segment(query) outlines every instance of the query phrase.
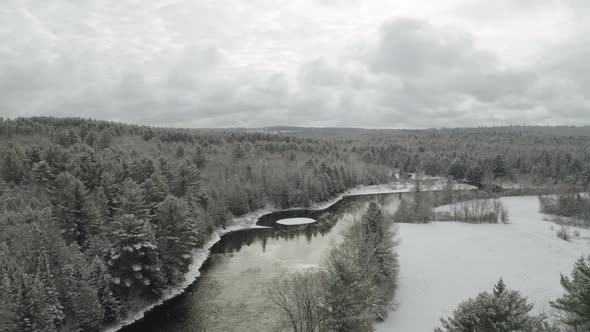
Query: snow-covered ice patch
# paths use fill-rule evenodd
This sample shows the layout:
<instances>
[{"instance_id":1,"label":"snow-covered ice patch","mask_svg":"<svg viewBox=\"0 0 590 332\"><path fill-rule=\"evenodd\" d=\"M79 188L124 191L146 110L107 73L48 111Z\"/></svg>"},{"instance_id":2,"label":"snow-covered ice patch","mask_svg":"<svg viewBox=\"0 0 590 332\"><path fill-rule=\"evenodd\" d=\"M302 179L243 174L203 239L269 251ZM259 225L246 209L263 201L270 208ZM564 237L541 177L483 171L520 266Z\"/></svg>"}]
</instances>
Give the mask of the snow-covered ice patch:
<instances>
[{"instance_id":1,"label":"snow-covered ice patch","mask_svg":"<svg viewBox=\"0 0 590 332\"><path fill-rule=\"evenodd\" d=\"M311 218L284 218L286 219L281 219L275 222L278 224L285 225L297 225L308 224L316 222L316 220Z\"/></svg>"}]
</instances>

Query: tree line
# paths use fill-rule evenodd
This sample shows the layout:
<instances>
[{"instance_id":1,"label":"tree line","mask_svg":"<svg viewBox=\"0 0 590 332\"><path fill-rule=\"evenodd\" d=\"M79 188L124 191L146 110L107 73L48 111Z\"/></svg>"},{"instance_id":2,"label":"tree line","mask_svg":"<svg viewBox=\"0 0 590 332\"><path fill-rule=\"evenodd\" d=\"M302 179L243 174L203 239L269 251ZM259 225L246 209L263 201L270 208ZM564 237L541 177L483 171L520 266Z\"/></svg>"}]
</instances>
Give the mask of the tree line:
<instances>
[{"instance_id":1,"label":"tree line","mask_svg":"<svg viewBox=\"0 0 590 332\"><path fill-rule=\"evenodd\" d=\"M95 331L139 309L182 280L190 265L194 249L202 246L216 229L224 227L231 218L265 207L282 208L309 205L326 199L358 185L388 182L392 176L391 168L364 162L344 146L322 141L290 138L266 134L152 128L81 119L28 118L0 121L0 329L12 331Z\"/></svg>"}]
</instances>

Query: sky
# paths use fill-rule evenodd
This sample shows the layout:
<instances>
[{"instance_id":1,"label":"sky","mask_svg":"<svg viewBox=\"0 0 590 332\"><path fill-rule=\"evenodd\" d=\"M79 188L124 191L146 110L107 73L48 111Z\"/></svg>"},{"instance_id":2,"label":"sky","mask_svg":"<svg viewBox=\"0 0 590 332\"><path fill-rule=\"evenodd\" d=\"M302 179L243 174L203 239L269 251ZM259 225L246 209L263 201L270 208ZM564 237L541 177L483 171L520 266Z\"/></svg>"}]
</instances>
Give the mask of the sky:
<instances>
[{"instance_id":1,"label":"sky","mask_svg":"<svg viewBox=\"0 0 590 332\"><path fill-rule=\"evenodd\" d=\"M590 1L584 0L257 0L4 0L0 10L0 116L10 118L22 116L72 116L159 126L184 127L257 127L279 125L386 128L416 128L515 125L590 125Z\"/></svg>"}]
</instances>

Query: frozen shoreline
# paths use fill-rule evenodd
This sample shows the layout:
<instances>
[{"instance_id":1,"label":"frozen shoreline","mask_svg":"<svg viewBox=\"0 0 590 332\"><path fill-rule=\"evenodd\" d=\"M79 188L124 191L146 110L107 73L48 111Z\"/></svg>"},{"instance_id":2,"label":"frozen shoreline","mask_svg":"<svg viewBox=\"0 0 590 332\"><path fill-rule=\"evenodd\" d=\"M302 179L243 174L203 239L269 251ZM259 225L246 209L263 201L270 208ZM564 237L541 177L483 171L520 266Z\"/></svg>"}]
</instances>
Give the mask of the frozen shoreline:
<instances>
[{"instance_id":1,"label":"frozen shoreline","mask_svg":"<svg viewBox=\"0 0 590 332\"><path fill-rule=\"evenodd\" d=\"M105 327L102 331L109 332L116 332L126 326L130 325L143 318L146 313L167 301L183 293L200 275L200 269L209 256L211 247L220 240L223 235L233 231L251 228L260 228L256 224L257 220L264 215L278 210L270 207L248 213L240 217L232 218L228 227L216 230L204 246L193 251L193 262L189 265L189 270L185 275L185 279L182 283L164 291L162 297L158 300L146 306L138 312L133 314L118 322L114 325ZM322 210L327 208L336 203L347 196L398 193L408 192L415 188L413 182L393 182L386 184L363 186L351 189L341 194L330 200L314 204L309 207L295 207L284 210L306 209L315 210ZM441 190L444 186L444 182L440 181L433 185L424 187L424 190ZM473 189L474 187L468 185L458 184L454 189Z\"/></svg>"}]
</instances>

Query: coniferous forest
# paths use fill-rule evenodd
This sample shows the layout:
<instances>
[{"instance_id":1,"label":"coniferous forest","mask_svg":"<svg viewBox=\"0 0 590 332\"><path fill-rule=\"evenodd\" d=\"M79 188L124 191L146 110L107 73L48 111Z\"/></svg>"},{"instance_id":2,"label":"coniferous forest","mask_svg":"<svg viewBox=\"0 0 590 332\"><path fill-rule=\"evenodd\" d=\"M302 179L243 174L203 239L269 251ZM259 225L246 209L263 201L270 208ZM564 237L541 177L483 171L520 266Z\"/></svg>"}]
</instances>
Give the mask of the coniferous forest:
<instances>
[{"instance_id":1,"label":"coniferous forest","mask_svg":"<svg viewBox=\"0 0 590 332\"><path fill-rule=\"evenodd\" d=\"M357 186L387 183L396 179L396 174L421 172L479 184L489 181L511 181L534 186L559 184L587 187L590 180L590 135L587 128L523 127L423 130L351 130L295 128L231 129L167 129L74 118L36 118L0 119L0 331L96 331L124 316L141 304L159 298L164 290L182 281L192 259L191 252L206 242L214 230L225 227L232 218L267 207L278 209L309 206L326 200Z\"/></svg>"}]
</instances>

